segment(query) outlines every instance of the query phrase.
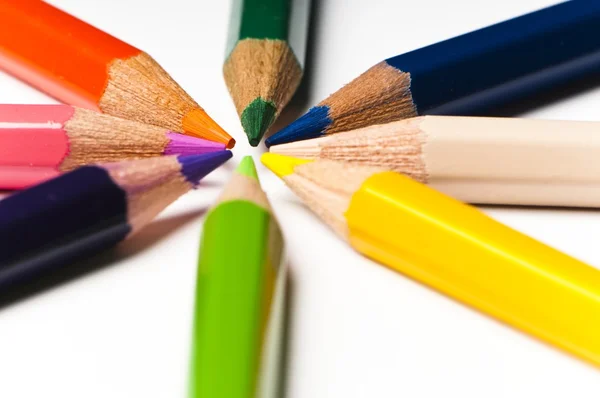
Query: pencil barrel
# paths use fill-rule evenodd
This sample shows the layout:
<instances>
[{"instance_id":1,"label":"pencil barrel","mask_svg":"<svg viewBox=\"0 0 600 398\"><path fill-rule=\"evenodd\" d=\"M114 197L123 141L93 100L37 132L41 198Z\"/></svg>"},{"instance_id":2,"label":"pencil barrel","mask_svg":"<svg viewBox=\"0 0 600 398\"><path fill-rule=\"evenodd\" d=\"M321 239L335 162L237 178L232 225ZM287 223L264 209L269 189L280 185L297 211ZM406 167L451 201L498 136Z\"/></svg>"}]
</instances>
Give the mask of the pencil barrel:
<instances>
[{"instance_id":1,"label":"pencil barrel","mask_svg":"<svg viewBox=\"0 0 600 398\"><path fill-rule=\"evenodd\" d=\"M58 269L69 264L75 260L112 246L125 238L132 231L127 219L127 203L124 191L112 181L105 170L97 167L83 167L71 173L26 190L0 201L0 291L34 278L46 271Z\"/></svg>"},{"instance_id":2,"label":"pencil barrel","mask_svg":"<svg viewBox=\"0 0 600 398\"><path fill-rule=\"evenodd\" d=\"M3 0L0 9L0 68L65 103L99 111L98 103L104 92L108 78L108 66L117 59L125 59L140 54L139 50L78 19L42 1Z\"/></svg>"},{"instance_id":3,"label":"pencil barrel","mask_svg":"<svg viewBox=\"0 0 600 398\"><path fill-rule=\"evenodd\" d=\"M474 208L461 203L397 173L386 172L373 175L354 195L346 215L350 233L350 242L361 253L469 305L598 365L600 361L600 272L589 266L495 221Z\"/></svg>"},{"instance_id":4,"label":"pencil barrel","mask_svg":"<svg viewBox=\"0 0 600 398\"><path fill-rule=\"evenodd\" d=\"M269 346L266 340L267 335L277 338L269 331L273 322L281 322L273 317L275 289L280 271L282 241L279 229L272 217L266 210L250 202L236 200L220 204L210 212L205 221L199 260L192 355L190 397L221 397L240 398L255 397L258 390L273 391L274 387L265 386L261 378L267 367L265 350ZM271 357L276 360L278 353L271 353Z\"/></svg>"},{"instance_id":5,"label":"pencil barrel","mask_svg":"<svg viewBox=\"0 0 600 398\"><path fill-rule=\"evenodd\" d=\"M487 113L495 107L513 104L522 99L534 95L540 95L547 91L583 78L596 75L600 69L600 4L595 1L568 1L413 51L385 60L388 64L411 75L411 92L419 114L473 115Z\"/></svg>"},{"instance_id":6,"label":"pencil barrel","mask_svg":"<svg viewBox=\"0 0 600 398\"><path fill-rule=\"evenodd\" d=\"M600 123L594 122L521 119L510 118L452 117L423 117L420 127L425 133L427 142L422 149L427 184L455 198L471 203L481 203L518 205L600 207L600 165L597 160L600 153ZM393 171L404 172L400 166Z\"/></svg>"}]
</instances>

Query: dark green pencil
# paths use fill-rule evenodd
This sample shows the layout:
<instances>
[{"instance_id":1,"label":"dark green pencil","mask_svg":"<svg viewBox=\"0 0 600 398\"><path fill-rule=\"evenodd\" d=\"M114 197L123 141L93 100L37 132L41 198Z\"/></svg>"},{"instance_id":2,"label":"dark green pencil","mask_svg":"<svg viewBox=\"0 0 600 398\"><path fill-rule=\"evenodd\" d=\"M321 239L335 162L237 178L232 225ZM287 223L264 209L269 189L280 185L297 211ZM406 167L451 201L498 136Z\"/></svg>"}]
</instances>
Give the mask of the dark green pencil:
<instances>
[{"instance_id":1,"label":"dark green pencil","mask_svg":"<svg viewBox=\"0 0 600 398\"><path fill-rule=\"evenodd\" d=\"M302 77L311 0L234 0L233 5L228 51L224 66L224 77L233 99L243 127L252 146L257 146L265 133L292 97L300 82Z\"/></svg>"}]
</instances>

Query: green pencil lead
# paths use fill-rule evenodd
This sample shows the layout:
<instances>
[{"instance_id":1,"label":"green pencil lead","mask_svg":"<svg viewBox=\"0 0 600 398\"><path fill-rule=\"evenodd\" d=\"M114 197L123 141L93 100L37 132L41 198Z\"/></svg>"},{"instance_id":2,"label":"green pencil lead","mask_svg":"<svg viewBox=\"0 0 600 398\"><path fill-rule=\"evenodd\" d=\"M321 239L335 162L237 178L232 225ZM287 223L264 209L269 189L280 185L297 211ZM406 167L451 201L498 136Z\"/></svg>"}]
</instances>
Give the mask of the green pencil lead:
<instances>
[{"instance_id":1,"label":"green pencil lead","mask_svg":"<svg viewBox=\"0 0 600 398\"><path fill-rule=\"evenodd\" d=\"M252 156L245 156L242 160L238 166L236 170L237 173L254 179L258 181L258 176L254 162Z\"/></svg>"},{"instance_id":2,"label":"green pencil lead","mask_svg":"<svg viewBox=\"0 0 600 398\"><path fill-rule=\"evenodd\" d=\"M276 117L277 110L275 105L260 98L256 98L242 111L241 120L242 126L248 137L249 143L253 146L257 146L265 133L274 121Z\"/></svg>"}]
</instances>

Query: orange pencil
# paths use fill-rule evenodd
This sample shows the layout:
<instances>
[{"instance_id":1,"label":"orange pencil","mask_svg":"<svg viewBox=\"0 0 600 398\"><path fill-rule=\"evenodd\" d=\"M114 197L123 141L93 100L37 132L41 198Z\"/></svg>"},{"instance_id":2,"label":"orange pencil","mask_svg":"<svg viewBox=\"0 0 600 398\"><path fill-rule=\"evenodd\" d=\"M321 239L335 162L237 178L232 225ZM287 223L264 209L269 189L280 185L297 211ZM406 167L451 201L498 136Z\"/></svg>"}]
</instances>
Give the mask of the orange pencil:
<instances>
[{"instance_id":1,"label":"orange pencil","mask_svg":"<svg viewBox=\"0 0 600 398\"><path fill-rule=\"evenodd\" d=\"M170 76L154 59L144 52L40 0L0 0L0 68L42 91L68 104L104 112L119 117L154 125L223 143L232 148L235 142Z\"/></svg>"}]
</instances>

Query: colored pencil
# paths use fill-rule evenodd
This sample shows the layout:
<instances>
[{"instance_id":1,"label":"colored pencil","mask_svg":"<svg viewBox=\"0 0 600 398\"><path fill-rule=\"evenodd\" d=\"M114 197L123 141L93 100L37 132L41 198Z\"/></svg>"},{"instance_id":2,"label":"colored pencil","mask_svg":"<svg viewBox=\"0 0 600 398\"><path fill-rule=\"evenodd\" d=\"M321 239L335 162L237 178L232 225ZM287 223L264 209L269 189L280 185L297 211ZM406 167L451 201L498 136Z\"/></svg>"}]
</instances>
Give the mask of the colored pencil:
<instances>
[{"instance_id":1,"label":"colored pencil","mask_svg":"<svg viewBox=\"0 0 600 398\"><path fill-rule=\"evenodd\" d=\"M230 149L235 142L173 79L152 57L136 48L42 1L22 0L0 0L0 68L40 90L67 104L108 113L114 116L160 126L173 131L182 132L202 138L225 143Z\"/></svg>"},{"instance_id":2,"label":"colored pencil","mask_svg":"<svg viewBox=\"0 0 600 398\"><path fill-rule=\"evenodd\" d=\"M267 140L267 146L316 137L426 114L467 116L482 115L496 107L514 103L527 97L539 96L552 89L584 78L596 75L600 72L600 2L593 0L569 1L404 54L387 59L374 66L350 83L311 109L306 114Z\"/></svg>"},{"instance_id":3,"label":"colored pencil","mask_svg":"<svg viewBox=\"0 0 600 398\"><path fill-rule=\"evenodd\" d=\"M359 252L496 318L600 366L600 271L497 222L475 208L453 199L401 174L374 167L327 160L311 161L267 153L262 158L264 164L281 177L300 198L341 237Z\"/></svg>"},{"instance_id":4,"label":"colored pencil","mask_svg":"<svg viewBox=\"0 0 600 398\"><path fill-rule=\"evenodd\" d=\"M285 269L283 262L283 237L266 195L261 188L252 158L245 157L205 221L198 266L190 393L190 398L213 397L244 398L259 397L278 398L277 388L283 320L284 289L286 284Z\"/></svg>"},{"instance_id":5,"label":"colored pencil","mask_svg":"<svg viewBox=\"0 0 600 398\"><path fill-rule=\"evenodd\" d=\"M88 164L175 154L197 154L225 150L224 144L179 134L162 128L66 105L12 105L0 104L0 189L21 189L54 177L63 172Z\"/></svg>"},{"instance_id":6,"label":"colored pencil","mask_svg":"<svg viewBox=\"0 0 600 398\"><path fill-rule=\"evenodd\" d=\"M138 232L169 204L197 185L201 179L232 156L229 150L204 154L183 156L169 156L85 166L8 197L0 202L0 290L32 279L47 271L54 271L76 260L110 247Z\"/></svg>"},{"instance_id":7,"label":"colored pencil","mask_svg":"<svg viewBox=\"0 0 600 398\"><path fill-rule=\"evenodd\" d=\"M460 200L472 203L489 204L549 206L600 207L600 122L553 121L511 118L459 117L443 116L422 116L309 140L294 142L271 147L271 153L309 159L327 159L380 167L402 173Z\"/></svg>"},{"instance_id":8,"label":"colored pencil","mask_svg":"<svg viewBox=\"0 0 600 398\"><path fill-rule=\"evenodd\" d=\"M233 99L243 127L252 146L257 146L266 132L292 97L302 78L310 10L310 0L235 0L233 3L227 57L223 68L225 80Z\"/></svg>"}]
</instances>

